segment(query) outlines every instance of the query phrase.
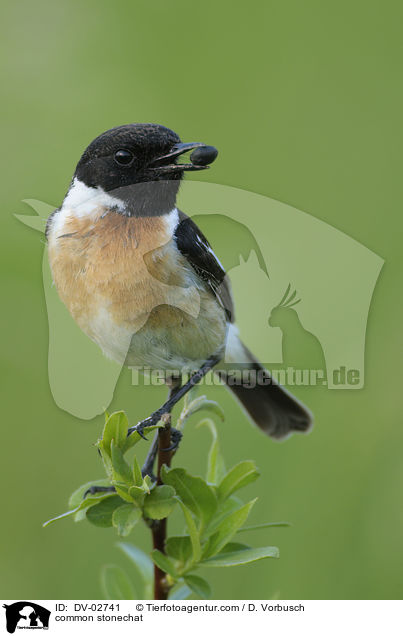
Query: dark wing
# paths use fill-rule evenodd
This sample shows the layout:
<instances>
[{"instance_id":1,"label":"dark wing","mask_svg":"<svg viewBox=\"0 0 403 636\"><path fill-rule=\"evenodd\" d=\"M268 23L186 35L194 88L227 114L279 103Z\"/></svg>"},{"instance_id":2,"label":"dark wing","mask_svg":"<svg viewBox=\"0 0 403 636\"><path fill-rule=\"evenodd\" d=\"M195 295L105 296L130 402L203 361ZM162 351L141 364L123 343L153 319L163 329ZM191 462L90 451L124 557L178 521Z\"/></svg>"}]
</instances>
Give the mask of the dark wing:
<instances>
[{"instance_id":1,"label":"dark wing","mask_svg":"<svg viewBox=\"0 0 403 636\"><path fill-rule=\"evenodd\" d=\"M174 239L179 250L199 276L208 286L226 312L229 321L234 322L234 309L229 280L223 267L215 255L207 239L195 223L183 212L179 211L179 222L174 232Z\"/></svg>"}]
</instances>

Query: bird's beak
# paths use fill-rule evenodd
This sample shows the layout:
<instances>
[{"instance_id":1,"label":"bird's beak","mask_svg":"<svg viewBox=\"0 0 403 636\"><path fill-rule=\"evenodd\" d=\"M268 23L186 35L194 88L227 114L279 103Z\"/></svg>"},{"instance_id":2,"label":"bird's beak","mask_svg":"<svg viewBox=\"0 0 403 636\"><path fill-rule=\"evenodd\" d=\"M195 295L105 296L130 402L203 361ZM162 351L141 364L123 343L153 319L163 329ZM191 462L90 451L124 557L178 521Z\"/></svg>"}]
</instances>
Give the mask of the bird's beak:
<instances>
[{"instance_id":1,"label":"bird's beak","mask_svg":"<svg viewBox=\"0 0 403 636\"><path fill-rule=\"evenodd\" d=\"M173 146L170 152L152 161L150 165L151 169L156 170L160 172L185 171L201 170L210 167L207 165L195 165L192 163L176 163L177 158L186 153L197 148L205 146L205 144L198 142L192 142L188 143L178 143Z\"/></svg>"}]
</instances>

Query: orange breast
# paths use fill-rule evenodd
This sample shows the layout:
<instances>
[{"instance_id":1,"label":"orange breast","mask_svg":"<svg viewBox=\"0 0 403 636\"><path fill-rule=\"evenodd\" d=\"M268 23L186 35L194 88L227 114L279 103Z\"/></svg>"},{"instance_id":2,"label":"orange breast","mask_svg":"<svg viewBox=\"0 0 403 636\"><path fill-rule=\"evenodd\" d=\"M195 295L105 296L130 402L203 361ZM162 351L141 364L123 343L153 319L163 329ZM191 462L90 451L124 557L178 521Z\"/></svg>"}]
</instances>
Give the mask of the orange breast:
<instances>
[{"instance_id":1,"label":"orange breast","mask_svg":"<svg viewBox=\"0 0 403 636\"><path fill-rule=\"evenodd\" d=\"M191 284L189 267L182 256L170 244L169 227L164 217L144 218L127 217L100 209L93 218L68 216L61 227L49 234L49 257L55 284L61 298L79 325L87 332L91 332L91 319L102 309L107 308L109 314L117 324L137 330L143 324L152 310L159 305L181 305L186 288Z\"/></svg>"},{"instance_id":2,"label":"orange breast","mask_svg":"<svg viewBox=\"0 0 403 636\"><path fill-rule=\"evenodd\" d=\"M49 259L55 284L61 298L78 324L109 355L122 362L122 351L127 351L131 341L132 357L155 363L163 350L165 359L177 355L182 359L190 358L201 359L215 350L223 340L225 331L225 316L214 297L197 278L186 260L171 243L171 231L166 217L143 218L127 217L100 209L92 217L79 218L67 215L62 223L55 223L49 234ZM120 353L114 352L116 339L122 344L117 347ZM148 357L153 347L152 360ZM130 338L135 333L137 338Z\"/></svg>"}]
</instances>

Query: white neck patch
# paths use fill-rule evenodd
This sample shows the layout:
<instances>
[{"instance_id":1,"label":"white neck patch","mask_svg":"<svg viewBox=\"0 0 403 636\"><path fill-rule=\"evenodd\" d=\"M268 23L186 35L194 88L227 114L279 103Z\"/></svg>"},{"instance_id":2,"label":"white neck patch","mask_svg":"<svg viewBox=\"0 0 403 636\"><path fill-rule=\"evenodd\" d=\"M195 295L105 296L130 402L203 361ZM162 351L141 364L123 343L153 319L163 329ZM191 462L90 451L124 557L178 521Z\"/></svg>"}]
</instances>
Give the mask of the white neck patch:
<instances>
[{"instance_id":1,"label":"white neck patch","mask_svg":"<svg viewBox=\"0 0 403 636\"><path fill-rule=\"evenodd\" d=\"M106 192L100 187L90 187L86 185L81 181L75 178L66 196L60 209L53 217L50 224L48 240L52 241L54 237L63 234L66 220L73 217L78 218L92 218L95 224L104 208L106 213L109 208L116 208L120 211L125 211L126 205L122 200L112 196ZM179 222L178 208L174 207L168 214L162 215L166 224L168 236L172 237Z\"/></svg>"},{"instance_id":2,"label":"white neck patch","mask_svg":"<svg viewBox=\"0 0 403 636\"><path fill-rule=\"evenodd\" d=\"M168 229L168 235L172 237L178 224L179 222L179 216L177 208L173 208L169 213L164 215L165 221L167 223Z\"/></svg>"},{"instance_id":3,"label":"white neck patch","mask_svg":"<svg viewBox=\"0 0 403 636\"><path fill-rule=\"evenodd\" d=\"M81 181L75 178L64 200L60 211L81 218L86 216L90 216L100 208L108 208L115 207L122 211L125 209L125 203L120 199L114 197L107 193L100 187L90 187L86 185Z\"/></svg>"}]
</instances>

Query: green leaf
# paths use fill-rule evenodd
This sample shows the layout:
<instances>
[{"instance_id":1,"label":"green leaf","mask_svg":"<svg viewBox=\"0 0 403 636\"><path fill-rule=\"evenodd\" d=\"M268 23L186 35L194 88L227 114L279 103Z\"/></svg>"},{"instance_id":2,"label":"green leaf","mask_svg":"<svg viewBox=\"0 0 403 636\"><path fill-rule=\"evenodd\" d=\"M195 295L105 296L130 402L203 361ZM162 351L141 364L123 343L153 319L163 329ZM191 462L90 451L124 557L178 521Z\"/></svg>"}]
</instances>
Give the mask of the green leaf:
<instances>
[{"instance_id":1,"label":"green leaf","mask_svg":"<svg viewBox=\"0 0 403 636\"><path fill-rule=\"evenodd\" d=\"M169 596L169 600L184 600L186 599L191 595L192 591L187 585L183 584L181 584L174 586L170 591ZM145 598L149 598L151 597L147 597Z\"/></svg>"},{"instance_id":2,"label":"green leaf","mask_svg":"<svg viewBox=\"0 0 403 636\"><path fill-rule=\"evenodd\" d=\"M127 436L122 448L123 455L124 454L141 440L144 439L136 431ZM164 423L156 423L158 424L142 429L145 436L151 432L155 430L164 426Z\"/></svg>"},{"instance_id":3,"label":"green leaf","mask_svg":"<svg viewBox=\"0 0 403 636\"><path fill-rule=\"evenodd\" d=\"M151 491L153 484L149 475L146 475L142 481L141 486L131 486L128 491L130 496L134 499L139 506L143 505L145 495L149 495Z\"/></svg>"},{"instance_id":4,"label":"green leaf","mask_svg":"<svg viewBox=\"0 0 403 636\"><path fill-rule=\"evenodd\" d=\"M113 470L114 481L119 482L121 481L129 486L133 485L133 477L132 472L129 466L125 460L122 452L120 448L116 445L114 439L111 442L111 455Z\"/></svg>"},{"instance_id":5,"label":"green leaf","mask_svg":"<svg viewBox=\"0 0 403 636\"><path fill-rule=\"evenodd\" d=\"M242 507L243 503L238 497L232 496L225 500L226 501L221 502L215 515L213 516L204 532L204 537L208 537L215 532L220 524L228 515L236 510L238 510Z\"/></svg>"},{"instance_id":6,"label":"green leaf","mask_svg":"<svg viewBox=\"0 0 403 636\"><path fill-rule=\"evenodd\" d=\"M179 468L169 469L164 465L161 473L163 482L173 487L183 503L201 522L201 528L206 525L216 510L217 506L217 499L214 491L202 478L190 476L184 469Z\"/></svg>"},{"instance_id":7,"label":"green leaf","mask_svg":"<svg viewBox=\"0 0 403 636\"><path fill-rule=\"evenodd\" d=\"M181 564L185 565L184 564L192 559L193 553L192 544L190 536L187 535L183 536L172 536L168 538L165 545L166 551L169 556L177 561Z\"/></svg>"},{"instance_id":8,"label":"green leaf","mask_svg":"<svg viewBox=\"0 0 403 636\"><path fill-rule=\"evenodd\" d=\"M214 423L209 417L200 422L197 426L201 426L205 425L209 427L212 435L212 443L209 452L208 457L206 481L212 484L217 484L222 479L225 474L225 466L223 458L220 451L220 447L216 427Z\"/></svg>"},{"instance_id":9,"label":"green leaf","mask_svg":"<svg viewBox=\"0 0 403 636\"><path fill-rule=\"evenodd\" d=\"M129 503L133 503L134 499L129 493L130 488L125 484L121 482L114 481L114 484L116 492L123 500Z\"/></svg>"},{"instance_id":10,"label":"green leaf","mask_svg":"<svg viewBox=\"0 0 403 636\"><path fill-rule=\"evenodd\" d=\"M112 527L112 517L114 510L122 505L122 500L118 495L114 495L89 508L86 514L88 521L99 527Z\"/></svg>"},{"instance_id":11,"label":"green leaf","mask_svg":"<svg viewBox=\"0 0 403 636\"><path fill-rule=\"evenodd\" d=\"M146 494L143 488L142 488L135 486L131 486L128 491L129 495L136 503L139 507L143 507L143 502Z\"/></svg>"},{"instance_id":12,"label":"green leaf","mask_svg":"<svg viewBox=\"0 0 403 636\"><path fill-rule=\"evenodd\" d=\"M231 552L221 552L217 555L200 563L201 566L212 567L234 566L248 563L266 558L279 558L279 551L277 547L273 546L267 546L267 547L243 549Z\"/></svg>"},{"instance_id":13,"label":"green leaf","mask_svg":"<svg viewBox=\"0 0 403 636\"><path fill-rule=\"evenodd\" d=\"M149 475L145 475L141 488L148 494L150 493L151 488L153 484L150 476Z\"/></svg>"},{"instance_id":14,"label":"green leaf","mask_svg":"<svg viewBox=\"0 0 403 636\"><path fill-rule=\"evenodd\" d=\"M136 567L143 581L144 587L144 598L149 599L153 597L154 567L152 561L148 555L138 547L128 543L120 542L117 545L128 557Z\"/></svg>"},{"instance_id":15,"label":"green leaf","mask_svg":"<svg viewBox=\"0 0 403 636\"><path fill-rule=\"evenodd\" d=\"M112 514L112 522L113 526L117 528L119 536L127 536L131 531L141 517L142 515L141 510L129 504L125 504L117 508L116 508Z\"/></svg>"},{"instance_id":16,"label":"green leaf","mask_svg":"<svg viewBox=\"0 0 403 636\"><path fill-rule=\"evenodd\" d=\"M222 420L224 420L224 412L217 402L212 401L208 400L206 396L202 395L194 399L184 407L178 419L177 424L177 428L181 429L188 418L192 415L202 410L206 410L211 412L215 414Z\"/></svg>"},{"instance_id":17,"label":"green leaf","mask_svg":"<svg viewBox=\"0 0 403 636\"><path fill-rule=\"evenodd\" d=\"M268 522L264 523L250 526L246 526L241 528L237 531L238 533L263 529L273 527L289 527L292 525L288 522Z\"/></svg>"},{"instance_id":18,"label":"green leaf","mask_svg":"<svg viewBox=\"0 0 403 636\"><path fill-rule=\"evenodd\" d=\"M101 584L105 598L109 600L132 600L138 598L133 585L124 571L120 568L114 565L107 565L102 568L101 575Z\"/></svg>"},{"instance_id":19,"label":"green leaf","mask_svg":"<svg viewBox=\"0 0 403 636\"><path fill-rule=\"evenodd\" d=\"M184 581L193 592L198 596L204 599L207 599L211 597L211 589L209 584L206 580L199 576L191 575L184 576Z\"/></svg>"},{"instance_id":20,"label":"green leaf","mask_svg":"<svg viewBox=\"0 0 403 636\"><path fill-rule=\"evenodd\" d=\"M245 522L256 500L256 498L243 506L239 509L228 515L222 520L214 534L210 538L208 543L206 546L204 554L204 558L212 556L216 554L230 541L237 531Z\"/></svg>"},{"instance_id":21,"label":"green leaf","mask_svg":"<svg viewBox=\"0 0 403 636\"><path fill-rule=\"evenodd\" d=\"M222 549L219 553L221 555L228 552L233 552L241 550L249 549L250 547L251 546L238 542L228 542Z\"/></svg>"},{"instance_id":22,"label":"green leaf","mask_svg":"<svg viewBox=\"0 0 403 636\"><path fill-rule=\"evenodd\" d=\"M220 405L216 402L211 400L206 399L203 403L197 410L199 411L202 410L206 410L213 413L218 416L221 421L224 421L225 417L225 415L224 411ZM195 412L197 411L192 411Z\"/></svg>"},{"instance_id":23,"label":"green leaf","mask_svg":"<svg viewBox=\"0 0 403 636\"><path fill-rule=\"evenodd\" d=\"M93 495L88 495L81 503L76 510L76 513L73 519L77 522L83 520L86 516L86 512L90 507L94 506L108 498L112 497L116 494L112 491L113 492L108 492L100 493Z\"/></svg>"},{"instance_id":24,"label":"green leaf","mask_svg":"<svg viewBox=\"0 0 403 636\"><path fill-rule=\"evenodd\" d=\"M99 493L95 495L89 496L84 499L82 499L80 504L75 508L70 510L47 521L43 524L43 528L58 520L68 516L75 515L75 520L77 521L81 520L81 513L85 513L87 509L98 504L103 501L116 495L112 492L106 492L104 493Z\"/></svg>"},{"instance_id":25,"label":"green leaf","mask_svg":"<svg viewBox=\"0 0 403 636\"><path fill-rule=\"evenodd\" d=\"M247 460L239 463L230 470L225 476L217 488L217 494L219 499L224 500L236 491L254 481L259 477L259 473L254 462Z\"/></svg>"},{"instance_id":26,"label":"green leaf","mask_svg":"<svg viewBox=\"0 0 403 636\"><path fill-rule=\"evenodd\" d=\"M144 512L146 517L159 520L167 517L173 509L177 501L174 499L175 491L171 486L165 485L157 486L144 498Z\"/></svg>"},{"instance_id":27,"label":"green leaf","mask_svg":"<svg viewBox=\"0 0 403 636\"><path fill-rule=\"evenodd\" d=\"M129 423L126 415L122 410L111 414L106 420L103 432L102 441L102 445L106 452L111 456L111 441L114 440L116 446L122 449L126 441Z\"/></svg>"},{"instance_id":28,"label":"green leaf","mask_svg":"<svg viewBox=\"0 0 403 636\"><path fill-rule=\"evenodd\" d=\"M197 397L197 393L198 393L200 389L200 385L196 384L186 393L183 401L184 407L185 408L187 408L190 403ZM188 378L189 380L190 378L190 373Z\"/></svg>"},{"instance_id":29,"label":"green leaf","mask_svg":"<svg viewBox=\"0 0 403 636\"><path fill-rule=\"evenodd\" d=\"M42 527L46 527L56 521L68 516L70 516L74 514L78 511L78 508L76 508L68 511L57 516L46 521L42 524Z\"/></svg>"},{"instance_id":30,"label":"green leaf","mask_svg":"<svg viewBox=\"0 0 403 636\"><path fill-rule=\"evenodd\" d=\"M104 468L110 482L114 481L113 480L113 470L112 461L110 455L110 447L107 452L104 448L102 440L99 440L96 446L97 446L103 462Z\"/></svg>"},{"instance_id":31,"label":"green leaf","mask_svg":"<svg viewBox=\"0 0 403 636\"><path fill-rule=\"evenodd\" d=\"M179 498L178 500L180 505L182 509L184 515L190 538L192 544L193 556L192 561L197 564L201 558L201 547L199 534L197 530L196 525L192 516L190 512L183 502Z\"/></svg>"},{"instance_id":32,"label":"green leaf","mask_svg":"<svg viewBox=\"0 0 403 636\"><path fill-rule=\"evenodd\" d=\"M106 479L102 479L93 481L84 484L77 488L71 495L69 499L68 504L69 508L75 508L79 506L82 502L84 498L84 494L93 486L97 486L108 487L112 484ZM91 497L94 495L88 495Z\"/></svg>"},{"instance_id":33,"label":"green leaf","mask_svg":"<svg viewBox=\"0 0 403 636\"><path fill-rule=\"evenodd\" d=\"M175 565L172 560L160 551L156 549L151 551L151 556L154 562L160 569L169 574L175 579L179 578L176 570Z\"/></svg>"},{"instance_id":34,"label":"green leaf","mask_svg":"<svg viewBox=\"0 0 403 636\"><path fill-rule=\"evenodd\" d=\"M133 465L133 475L134 485L139 487L141 486L143 482L143 478L141 470L136 456L134 456Z\"/></svg>"}]
</instances>

